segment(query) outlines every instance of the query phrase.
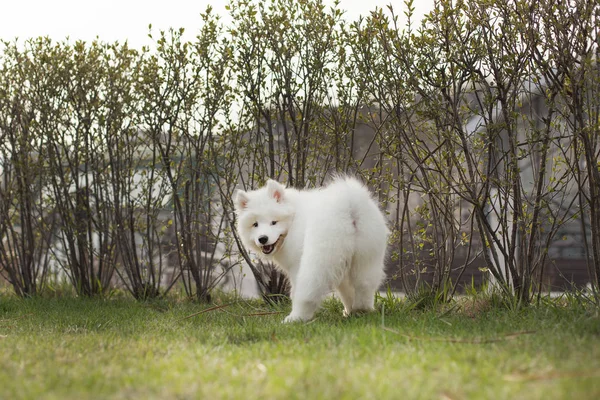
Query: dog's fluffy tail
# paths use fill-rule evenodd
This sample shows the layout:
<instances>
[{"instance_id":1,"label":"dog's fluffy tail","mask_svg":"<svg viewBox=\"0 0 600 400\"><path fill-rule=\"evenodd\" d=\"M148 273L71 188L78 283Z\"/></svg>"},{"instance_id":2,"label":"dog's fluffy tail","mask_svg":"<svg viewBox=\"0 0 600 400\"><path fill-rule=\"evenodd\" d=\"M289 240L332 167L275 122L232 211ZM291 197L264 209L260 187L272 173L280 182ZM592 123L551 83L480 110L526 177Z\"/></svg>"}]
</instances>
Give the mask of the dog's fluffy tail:
<instances>
[{"instance_id":1,"label":"dog's fluffy tail","mask_svg":"<svg viewBox=\"0 0 600 400\"><path fill-rule=\"evenodd\" d=\"M385 227L386 235L390 233L386 220L378 204L378 202L366 185L356 178L351 176L344 176L335 181L340 183L344 188L340 187L340 190L344 190L348 199L350 200L350 206L355 216L369 216L368 219L378 219L381 225Z\"/></svg>"},{"instance_id":2,"label":"dog's fluffy tail","mask_svg":"<svg viewBox=\"0 0 600 400\"><path fill-rule=\"evenodd\" d=\"M337 174L333 176L333 180L331 181L330 186L336 186L341 190L348 191L348 195L352 198L356 199L359 204L361 200L365 200L364 196L368 197L371 201L375 201L372 196L371 192L366 185L362 183L359 179L355 177L350 175Z\"/></svg>"}]
</instances>

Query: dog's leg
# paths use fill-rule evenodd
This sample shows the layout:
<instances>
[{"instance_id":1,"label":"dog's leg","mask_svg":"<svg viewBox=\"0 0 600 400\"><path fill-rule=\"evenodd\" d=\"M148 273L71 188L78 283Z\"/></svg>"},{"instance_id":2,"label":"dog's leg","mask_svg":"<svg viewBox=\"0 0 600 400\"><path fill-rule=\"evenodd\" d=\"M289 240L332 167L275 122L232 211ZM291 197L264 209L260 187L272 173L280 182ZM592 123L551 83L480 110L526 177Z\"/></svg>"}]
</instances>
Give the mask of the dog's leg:
<instances>
[{"instance_id":1,"label":"dog's leg","mask_svg":"<svg viewBox=\"0 0 600 400\"><path fill-rule=\"evenodd\" d=\"M321 304L326 295L330 292L332 288L329 277L319 274L319 270L314 267L318 264L306 262L300 268L299 274L296 277L293 287L292 310L290 314L284 319L283 323L308 321L313 318L314 314Z\"/></svg>"},{"instance_id":2,"label":"dog's leg","mask_svg":"<svg viewBox=\"0 0 600 400\"><path fill-rule=\"evenodd\" d=\"M374 305L375 293L378 286L368 286L363 284L355 285L357 295L352 310L353 312L370 311L374 311Z\"/></svg>"},{"instance_id":3,"label":"dog's leg","mask_svg":"<svg viewBox=\"0 0 600 400\"><path fill-rule=\"evenodd\" d=\"M349 277L345 277L340 284L337 289L338 294L344 306L344 316L348 316L351 313L353 306L355 294L355 290L354 286L350 283Z\"/></svg>"},{"instance_id":4,"label":"dog's leg","mask_svg":"<svg viewBox=\"0 0 600 400\"><path fill-rule=\"evenodd\" d=\"M284 319L284 323L309 321L308 320L312 319L316 311L321 304L327 292L327 290L313 280L309 279L298 279L296 285L292 302L292 312Z\"/></svg>"},{"instance_id":5,"label":"dog's leg","mask_svg":"<svg viewBox=\"0 0 600 400\"><path fill-rule=\"evenodd\" d=\"M355 296L352 311L372 311L374 308L375 293L379 287L384 276L383 256L377 259L356 257L353 261L353 266L350 275L350 280L355 290Z\"/></svg>"},{"instance_id":6,"label":"dog's leg","mask_svg":"<svg viewBox=\"0 0 600 400\"><path fill-rule=\"evenodd\" d=\"M355 228L348 219L345 223L333 223L322 226L321 221L327 220L328 215L324 214L313 215L312 224L307 224L306 229L307 234L304 239L304 249L294 284L294 297L292 301L292 311L284 322L299 321L305 321L312 318L326 296L339 286L348 272L352 250L354 245L353 238ZM347 296L347 308L351 303L351 299Z\"/></svg>"},{"instance_id":7,"label":"dog's leg","mask_svg":"<svg viewBox=\"0 0 600 400\"><path fill-rule=\"evenodd\" d=\"M284 319L283 323L299 322L303 322L308 321L312 319L315 313L321 302L319 302L313 300L301 299L296 298L292 303L292 312Z\"/></svg>"}]
</instances>

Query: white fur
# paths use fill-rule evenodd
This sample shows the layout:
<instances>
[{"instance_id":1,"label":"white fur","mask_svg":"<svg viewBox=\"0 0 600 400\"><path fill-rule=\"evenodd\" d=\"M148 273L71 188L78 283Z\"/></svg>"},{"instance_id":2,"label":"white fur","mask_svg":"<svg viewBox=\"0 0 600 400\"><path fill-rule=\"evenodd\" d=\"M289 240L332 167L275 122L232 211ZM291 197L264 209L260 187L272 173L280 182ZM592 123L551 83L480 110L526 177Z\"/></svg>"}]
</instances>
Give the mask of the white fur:
<instances>
[{"instance_id":1,"label":"white fur","mask_svg":"<svg viewBox=\"0 0 600 400\"><path fill-rule=\"evenodd\" d=\"M283 322L304 321L311 319L326 295L335 289L344 305L346 315L354 311L373 309L375 293L384 277L384 261L388 232L384 216L366 188L354 178L336 178L327 186L320 189L300 191L288 188L270 179L265 187L249 192L237 191L234 200L238 221L237 229L244 245L266 259L272 261L287 274L291 284L292 310ZM270 250L271 245L275 245L270 254L264 254L263 249Z\"/></svg>"}]
</instances>

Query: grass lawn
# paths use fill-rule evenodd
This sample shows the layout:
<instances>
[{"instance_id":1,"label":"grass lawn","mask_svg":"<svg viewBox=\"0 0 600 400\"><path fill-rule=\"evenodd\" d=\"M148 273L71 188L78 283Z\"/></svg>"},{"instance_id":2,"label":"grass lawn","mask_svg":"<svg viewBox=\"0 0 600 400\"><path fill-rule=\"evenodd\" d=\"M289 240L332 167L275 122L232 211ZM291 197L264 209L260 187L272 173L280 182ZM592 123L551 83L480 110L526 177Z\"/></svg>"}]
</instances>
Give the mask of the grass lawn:
<instances>
[{"instance_id":1,"label":"grass lawn","mask_svg":"<svg viewBox=\"0 0 600 400\"><path fill-rule=\"evenodd\" d=\"M186 318L210 306L175 300L140 303L127 299L36 298L24 300L3 296L0 300L0 399L80 399L93 398L222 399L475 399L600 399L600 318L596 309L581 306L548 304L514 311L455 307L446 312L410 310L401 303L372 314L342 318L340 304L334 300L328 301L316 320L307 324L282 325L287 307L279 309L256 302L241 302Z\"/></svg>"}]
</instances>

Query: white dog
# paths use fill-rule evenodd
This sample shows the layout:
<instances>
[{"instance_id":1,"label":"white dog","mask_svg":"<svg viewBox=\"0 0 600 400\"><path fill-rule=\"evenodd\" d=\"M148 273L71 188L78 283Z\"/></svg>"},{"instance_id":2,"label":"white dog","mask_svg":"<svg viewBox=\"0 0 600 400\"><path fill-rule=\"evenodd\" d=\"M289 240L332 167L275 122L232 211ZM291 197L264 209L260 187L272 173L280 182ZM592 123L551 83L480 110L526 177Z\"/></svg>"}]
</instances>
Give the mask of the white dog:
<instances>
[{"instance_id":1,"label":"white dog","mask_svg":"<svg viewBox=\"0 0 600 400\"><path fill-rule=\"evenodd\" d=\"M292 310L283 322L310 320L327 294L336 289L343 303L345 316L354 311L373 310L375 293L384 277L384 261L388 232L384 216L371 196L367 188L353 178L335 178L332 183L321 189L299 191L288 188L270 179L265 187L249 192L237 191L234 200L238 220L237 229L244 245L266 259L272 261L288 275L291 284Z\"/></svg>"}]
</instances>

